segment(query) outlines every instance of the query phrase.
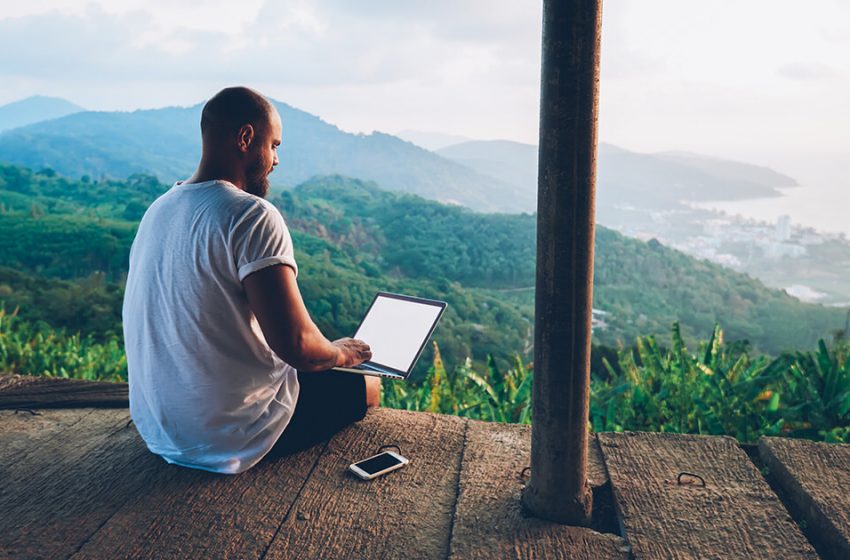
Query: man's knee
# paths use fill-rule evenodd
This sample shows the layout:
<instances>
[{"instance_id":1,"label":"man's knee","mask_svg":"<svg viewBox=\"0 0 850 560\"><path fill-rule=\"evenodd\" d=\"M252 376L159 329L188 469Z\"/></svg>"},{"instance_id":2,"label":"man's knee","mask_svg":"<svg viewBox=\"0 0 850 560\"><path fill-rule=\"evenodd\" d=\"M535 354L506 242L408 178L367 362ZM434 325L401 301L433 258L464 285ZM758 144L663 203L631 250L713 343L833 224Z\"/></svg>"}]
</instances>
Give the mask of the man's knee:
<instances>
[{"instance_id":1,"label":"man's knee","mask_svg":"<svg viewBox=\"0 0 850 560\"><path fill-rule=\"evenodd\" d=\"M381 398L381 386L382 388L381 378L376 376L365 376L366 388L366 401L367 407L379 407Z\"/></svg>"}]
</instances>

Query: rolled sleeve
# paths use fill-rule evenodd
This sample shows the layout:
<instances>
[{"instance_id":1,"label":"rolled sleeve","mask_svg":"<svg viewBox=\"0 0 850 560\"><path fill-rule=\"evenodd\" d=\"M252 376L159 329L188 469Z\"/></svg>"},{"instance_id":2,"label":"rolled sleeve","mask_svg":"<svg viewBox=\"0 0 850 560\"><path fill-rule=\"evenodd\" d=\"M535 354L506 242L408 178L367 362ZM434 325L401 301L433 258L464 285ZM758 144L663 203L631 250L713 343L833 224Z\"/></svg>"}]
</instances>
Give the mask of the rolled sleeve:
<instances>
[{"instance_id":1,"label":"rolled sleeve","mask_svg":"<svg viewBox=\"0 0 850 560\"><path fill-rule=\"evenodd\" d=\"M234 229L232 241L232 250L238 277L240 282L247 276L266 267L280 264L290 266L297 276L298 270L291 235L278 209L267 201L259 199L243 216Z\"/></svg>"},{"instance_id":2,"label":"rolled sleeve","mask_svg":"<svg viewBox=\"0 0 850 560\"><path fill-rule=\"evenodd\" d=\"M253 273L269 266L280 264L287 265L294 269L296 277L298 273L297 265L294 259L295 258L283 256L275 256L264 258L246 264L240 267L238 271L238 277L241 283L244 278Z\"/></svg>"}]
</instances>

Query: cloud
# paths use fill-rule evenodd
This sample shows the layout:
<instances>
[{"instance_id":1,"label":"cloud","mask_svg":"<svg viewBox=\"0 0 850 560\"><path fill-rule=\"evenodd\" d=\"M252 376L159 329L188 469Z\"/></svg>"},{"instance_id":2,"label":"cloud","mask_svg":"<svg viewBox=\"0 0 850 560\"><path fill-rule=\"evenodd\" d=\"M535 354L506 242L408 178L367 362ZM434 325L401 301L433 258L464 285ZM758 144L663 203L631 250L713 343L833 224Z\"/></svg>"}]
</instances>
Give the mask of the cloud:
<instances>
[{"instance_id":1,"label":"cloud","mask_svg":"<svg viewBox=\"0 0 850 560\"><path fill-rule=\"evenodd\" d=\"M528 29L528 15L536 10L507 10L512 14L524 14L513 21L505 15L484 17L480 22L473 16L479 1L457 3L461 13L452 18L451 2L440 1L426 7L402 8L378 1L354 12L346 3L328 0L317 2L266 2L253 21L230 33L175 27L164 30L151 14L140 10L111 14L94 5L83 14L47 13L0 21L0 66L2 73L40 79L91 80L141 79L152 81L166 81L190 76L205 80L272 81L283 84L320 86L391 83L405 80L440 81L464 65L473 77L483 66L504 65L503 72L491 74L506 81L538 74L539 40Z\"/></svg>"}]
</instances>

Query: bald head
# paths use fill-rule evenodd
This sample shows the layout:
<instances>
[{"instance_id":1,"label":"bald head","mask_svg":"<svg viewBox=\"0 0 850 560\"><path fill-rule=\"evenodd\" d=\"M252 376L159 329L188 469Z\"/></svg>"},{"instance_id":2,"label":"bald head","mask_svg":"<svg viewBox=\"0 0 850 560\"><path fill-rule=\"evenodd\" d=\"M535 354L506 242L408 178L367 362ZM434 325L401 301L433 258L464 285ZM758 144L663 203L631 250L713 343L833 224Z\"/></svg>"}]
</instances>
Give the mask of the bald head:
<instances>
[{"instance_id":1,"label":"bald head","mask_svg":"<svg viewBox=\"0 0 850 560\"><path fill-rule=\"evenodd\" d=\"M268 128L275 110L269 101L261 94L251 89L244 87L230 87L220 91L207 102L203 109L201 119L201 127L202 137L205 143L234 135L245 125L250 125L256 130L263 130Z\"/></svg>"},{"instance_id":2,"label":"bald head","mask_svg":"<svg viewBox=\"0 0 850 560\"><path fill-rule=\"evenodd\" d=\"M265 196L269 188L268 176L279 162L278 149L282 141L282 123L276 108L260 93L245 87L231 87L220 91L205 104L201 116L202 146L201 160L196 171L186 182L192 183L213 180L225 180L245 191L260 197Z\"/></svg>"}]
</instances>

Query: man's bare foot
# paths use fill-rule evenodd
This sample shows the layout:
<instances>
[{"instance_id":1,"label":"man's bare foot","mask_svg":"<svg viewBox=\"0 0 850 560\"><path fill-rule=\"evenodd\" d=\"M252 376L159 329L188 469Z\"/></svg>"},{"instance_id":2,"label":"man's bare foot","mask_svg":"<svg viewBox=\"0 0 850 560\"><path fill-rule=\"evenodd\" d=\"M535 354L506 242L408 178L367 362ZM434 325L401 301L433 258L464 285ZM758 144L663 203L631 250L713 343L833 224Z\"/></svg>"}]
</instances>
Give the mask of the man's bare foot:
<instances>
[{"instance_id":1,"label":"man's bare foot","mask_svg":"<svg viewBox=\"0 0 850 560\"><path fill-rule=\"evenodd\" d=\"M382 381L380 377L374 376L365 376L366 386L366 399L367 407L380 407Z\"/></svg>"}]
</instances>

